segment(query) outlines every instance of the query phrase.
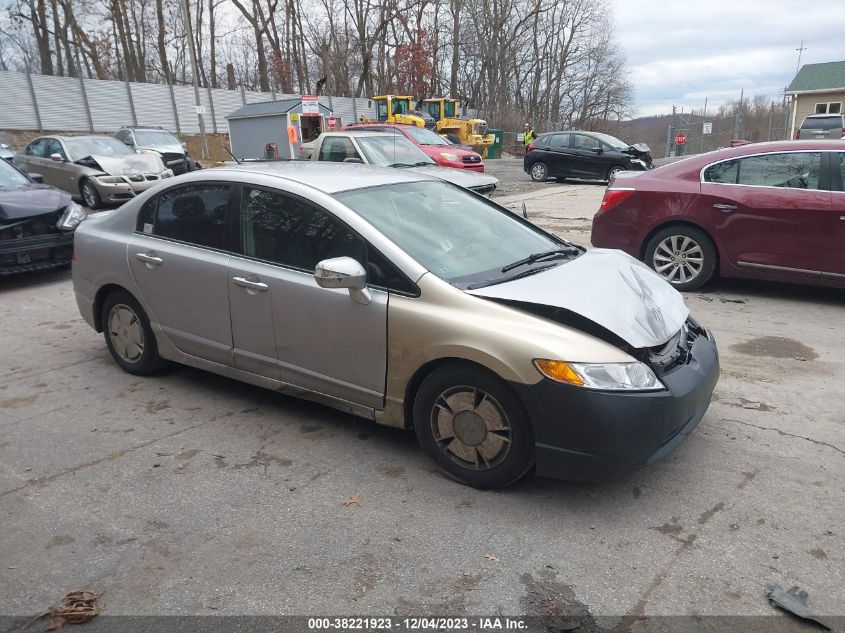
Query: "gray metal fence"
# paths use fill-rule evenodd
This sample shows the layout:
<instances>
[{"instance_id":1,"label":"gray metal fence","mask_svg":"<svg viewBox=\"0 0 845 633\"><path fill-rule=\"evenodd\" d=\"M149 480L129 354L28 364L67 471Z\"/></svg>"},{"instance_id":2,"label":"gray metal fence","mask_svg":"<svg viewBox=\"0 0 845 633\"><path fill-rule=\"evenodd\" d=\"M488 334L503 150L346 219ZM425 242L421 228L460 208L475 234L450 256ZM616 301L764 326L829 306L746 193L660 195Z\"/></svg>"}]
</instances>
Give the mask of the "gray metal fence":
<instances>
[{"instance_id":1,"label":"gray metal fence","mask_svg":"<svg viewBox=\"0 0 845 633\"><path fill-rule=\"evenodd\" d=\"M38 75L0 70L0 129L43 130L70 132L113 132L125 124L159 126L175 132L192 134L200 132L192 86L140 83ZM205 111L204 120L206 132L228 133L226 116L245 104L289 98L300 98L298 94L269 93L244 90L200 89L200 98ZM371 99L325 96L320 96L320 102L327 107L345 124L353 123L362 113L374 118L375 112Z\"/></svg>"}]
</instances>

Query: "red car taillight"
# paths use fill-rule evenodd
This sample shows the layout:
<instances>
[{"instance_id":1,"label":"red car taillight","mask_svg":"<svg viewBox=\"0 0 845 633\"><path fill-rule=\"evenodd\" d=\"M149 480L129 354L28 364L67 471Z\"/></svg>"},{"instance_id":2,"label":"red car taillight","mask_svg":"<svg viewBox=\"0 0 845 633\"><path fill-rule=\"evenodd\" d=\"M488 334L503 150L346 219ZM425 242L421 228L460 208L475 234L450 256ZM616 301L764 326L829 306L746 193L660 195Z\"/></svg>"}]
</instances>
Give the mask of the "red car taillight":
<instances>
[{"instance_id":1,"label":"red car taillight","mask_svg":"<svg viewBox=\"0 0 845 633\"><path fill-rule=\"evenodd\" d=\"M533 141L532 141L526 149L526 154L529 153L535 149L535 145Z\"/></svg>"},{"instance_id":2,"label":"red car taillight","mask_svg":"<svg viewBox=\"0 0 845 633\"><path fill-rule=\"evenodd\" d=\"M608 188L605 193L600 206L600 211L606 211L617 205L634 193L634 189L616 189Z\"/></svg>"}]
</instances>

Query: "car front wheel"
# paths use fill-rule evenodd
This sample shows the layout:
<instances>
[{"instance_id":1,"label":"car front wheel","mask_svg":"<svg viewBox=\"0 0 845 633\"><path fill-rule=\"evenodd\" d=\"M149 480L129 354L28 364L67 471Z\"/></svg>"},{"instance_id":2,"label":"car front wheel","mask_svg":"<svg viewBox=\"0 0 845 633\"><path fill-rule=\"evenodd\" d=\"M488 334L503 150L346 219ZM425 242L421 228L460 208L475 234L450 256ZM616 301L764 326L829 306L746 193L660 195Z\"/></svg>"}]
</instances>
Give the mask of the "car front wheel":
<instances>
[{"instance_id":1,"label":"car front wheel","mask_svg":"<svg viewBox=\"0 0 845 633\"><path fill-rule=\"evenodd\" d=\"M645 262L678 290L685 291L698 289L710 280L715 271L717 255L713 241L702 231L690 226L675 226L661 230L650 239L645 252Z\"/></svg>"},{"instance_id":2,"label":"car front wheel","mask_svg":"<svg viewBox=\"0 0 845 633\"><path fill-rule=\"evenodd\" d=\"M413 409L415 432L422 447L444 473L460 482L479 488L490 489L500 488L515 483L530 471L534 463L534 442L532 428L521 404L505 383L493 374L469 365L453 365L438 369L424 380L416 396Z\"/></svg>"},{"instance_id":3,"label":"car front wheel","mask_svg":"<svg viewBox=\"0 0 845 633\"><path fill-rule=\"evenodd\" d=\"M607 181L611 181L621 172L626 170L622 167L618 166L614 166L609 169L607 176Z\"/></svg>"},{"instance_id":4,"label":"car front wheel","mask_svg":"<svg viewBox=\"0 0 845 633\"><path fill-rule=\"evenodd\" d=\"M135 298L126 291L118 290L111 293L104 302L101 315L104 336L108 349L116 363L126 372L138 375L148 375L154 373L163 365L163 361L158 354L156 341L145 312Z\"/></svg>"},{"instance_id":5,"label":"car front wheel","mask_svg":"<svg viewBox=\"0 0 845 633\"><path fill-rule=\"evenodd\" d=\"M87 179L82 182L80 189L81 197L86 206L91 209L96 209L103 205L99 193L96 188L90 180Z\"/></svg>"},{"instance_id":6,"label":"car front wheel","mask_svg":"<svg viewBox=\"0 0 845 633\"><path fill-rule=\"evenodd\" d=\"M543 162L538 162L533 164L530 168L529 173L532 180L538 182L545 182L548 178L549 174L547 166Z\"/></svg>"}]
</instances>

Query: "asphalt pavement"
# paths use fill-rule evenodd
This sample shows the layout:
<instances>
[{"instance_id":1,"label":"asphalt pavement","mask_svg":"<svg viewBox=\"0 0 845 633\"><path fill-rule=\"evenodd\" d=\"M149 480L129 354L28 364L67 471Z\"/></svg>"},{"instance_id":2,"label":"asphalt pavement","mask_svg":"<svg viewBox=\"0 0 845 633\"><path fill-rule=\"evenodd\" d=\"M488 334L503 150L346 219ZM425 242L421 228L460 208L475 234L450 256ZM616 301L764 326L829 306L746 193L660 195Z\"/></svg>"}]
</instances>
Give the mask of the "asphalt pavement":
<instances>
[{"instance_id":1,"label":"asphalt pavement","mask_svg":"<svg viewBox=\"0 0 845 633\"><path fill-rule=\"evenodd\" d=\"M140 378L119 371L102 341L78 316L67 270L0 279L0 576L1 614L37 614L74 589L102 590L107 614L568 614L626 616L629 624L642 615L773 615L764 593L770 583L802 586L819 614L845 614L845 338L845 291L747 282L720 282L685 297L693 315L716 334L723 372L711 408L692 437L663 462L606 484L577 484L533 478L503 491L481 492L443 478L419 450L412 433L377 426L336 411L192 369L173 366L156 377ZM604 192L602 184L533 184L515 160L488 165L504 181L497 199L516 210L525 205L534 222L577 242L589 242L589 222Z\"/></svg>"}]
</instances>

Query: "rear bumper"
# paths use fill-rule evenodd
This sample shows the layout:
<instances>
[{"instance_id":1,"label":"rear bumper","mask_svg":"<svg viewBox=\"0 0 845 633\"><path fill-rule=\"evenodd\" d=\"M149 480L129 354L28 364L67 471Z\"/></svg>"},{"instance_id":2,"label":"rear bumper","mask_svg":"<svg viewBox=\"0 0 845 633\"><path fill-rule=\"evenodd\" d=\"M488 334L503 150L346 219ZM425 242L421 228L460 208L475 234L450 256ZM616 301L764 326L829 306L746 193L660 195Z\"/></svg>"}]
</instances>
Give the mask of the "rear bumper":
<instances>
[{"instance_id":1,"label":"rear bumper","mask_svg":"<svg viewBox=\"0 0 845 633\"><path fill-rule=\"evenodd\" d=\"M646 464L655 463L670 453L688 437L703 417L709 405L719 374L718 352L712 336L696 340L688 363L675 369L660 377L667 389L663 391L631 393L594 391L573 387L545 379L533 385L512 384L525 404L533 424L536 444L536 471L538 475L577 481L599 481L621 476Z\"/></svg>"},{"instance_id":2,"label":"rear bumper","mask_svg":"<svg viewBox=\"0 0 845 633\"><path fill-rule=\"evenodd\" d=\"M73 232L69 233L57 233L40 236L28 237L20 239L0 241L0 276L64 266L71 263L73 251Z\"/></svg>"}]
</instances>

